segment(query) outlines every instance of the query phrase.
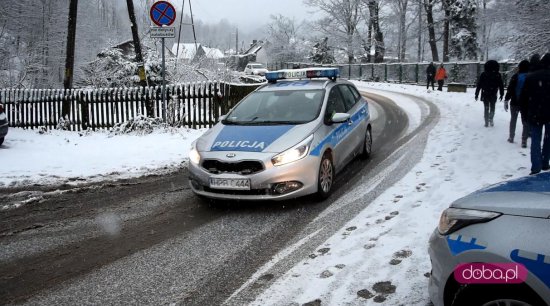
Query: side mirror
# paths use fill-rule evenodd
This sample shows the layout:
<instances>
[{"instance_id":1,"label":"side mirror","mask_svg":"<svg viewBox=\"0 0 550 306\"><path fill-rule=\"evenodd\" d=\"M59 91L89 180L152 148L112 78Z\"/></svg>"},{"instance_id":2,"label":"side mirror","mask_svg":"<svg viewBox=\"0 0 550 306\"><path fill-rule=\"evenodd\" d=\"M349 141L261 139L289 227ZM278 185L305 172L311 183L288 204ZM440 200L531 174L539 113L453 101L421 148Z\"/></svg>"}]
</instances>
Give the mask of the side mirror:
<instances>
[{"instance_id":1,"label":"side mirror","mask_svg":"<svg viewBox=\"0 0 550 306\"><path fill-rule=\"evenodd\" d=\"M347 113L336 113L332 115L331 122L336 123L341 123L347 121L350 117L351 115Z\"/></svg>"}]
</instances>

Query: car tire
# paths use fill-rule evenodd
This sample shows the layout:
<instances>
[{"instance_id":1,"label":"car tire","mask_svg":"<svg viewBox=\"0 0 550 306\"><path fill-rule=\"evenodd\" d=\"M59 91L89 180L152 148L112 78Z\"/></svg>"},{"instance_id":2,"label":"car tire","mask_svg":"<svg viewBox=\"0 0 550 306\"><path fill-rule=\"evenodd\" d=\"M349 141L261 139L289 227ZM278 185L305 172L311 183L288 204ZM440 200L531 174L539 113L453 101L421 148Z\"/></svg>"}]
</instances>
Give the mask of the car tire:
<instances>
[{"instance_id":1,"label":"car tire","mask_svg":"<svg viewBox=\"0 0 550 306\"><path fill-rule=\"evenodd\" d=\"M4 137L1 137L0 140L0 147L2 145L4 141Z\"/></svg>"},{"instance_id":2,"label":"car tire","mask_svg":"<svg viewBox=\"0 0 550 306\"><path fill-rule=\"evenodd\" d=\"M370 127L366 130L362 146L362 150L360 154L360 158L363 159L368 159L370 156L372 152L372 133Z\"/></svg>"},{"instance_id":3,"label":"car tire","mask_svg":"<svg viewBox=\"0 0 550 306\"><path fill-rule=\"evenodd\" d=\"M316 195L318 199L323 200L329 197L331 192L334 181L335 174L332 159L329 153L325 152L321 160L318 172L317 188L318 190Z\"/></svg>"},{"instance_id":4,"label":"car tire","mask_svg":"<svg viewBox=\"0 0 550 306\"><path fill-rule=\"evenodd\" d=\"M530 288L525 285L498 285L494 286L488 285L472 285L467 287L457 295L451 305L453 306L468 305L493 306L503 305L522 306L529 306L544 305L544 301L537 296Z\"/></svg>"}]
</instances>

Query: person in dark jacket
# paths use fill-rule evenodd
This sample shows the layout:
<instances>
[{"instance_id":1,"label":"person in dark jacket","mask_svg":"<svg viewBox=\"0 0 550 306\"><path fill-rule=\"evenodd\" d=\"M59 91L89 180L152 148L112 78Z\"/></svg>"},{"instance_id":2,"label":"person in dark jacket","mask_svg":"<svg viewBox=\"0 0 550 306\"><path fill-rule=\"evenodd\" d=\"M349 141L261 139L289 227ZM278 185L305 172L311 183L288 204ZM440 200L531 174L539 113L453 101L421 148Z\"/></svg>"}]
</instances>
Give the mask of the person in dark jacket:
<instances>
[{"instance_id":1,"label":"person in dark jacket","mask_svg":"<svg viewBox=\"0 0 550 306\"><path fill-rule=\"evenodd\" d=\"M499 70L500 68L498 62L494 60L488 60L484 66L484 72L482 72L477 83L475 94L475 99L477 102L481 90L481 100L484 104L484 111L485 127L494 126L493 121L495 110L495 106L497 99L497 92L500 92L500 100L502 100L504 93L504 85Z\"/></svg>"},{"instance_id":2,"label":"person in dark jacket","mask_svg":"<svg viewBox=\"0 0 550 306\"><path fill-rule=\"evenodd\" d=\"M504 108L508 111L510 100L510 111L511 117L508 142L513 143L514 139L518 114L521 114L521 119L523 128L521 140L521 146L526 149L527 145L527 139L529 135L529 128L527 119L525 114L520 111L519 97L526 77L529 70L529 60L524 60L519 63L518 70L511 78L506 92Z\"/></svg>"},{"instance_id":3,"label":"person in dark jacket","mask_svg":"<svg viewBox=\"0 0 550 306\"><path fill-rule=\"evenodd\" d=\"M529 73L531 73L541 69L540 63L541 57L539 54L535 53L530 58L529 63ZM520 99L520 112L527 115L528 111L527 109L527 105Z\"/></svg>"},{"instance_id":4,"label":"person in dark jacket","mask_svg":"<svg viewBox=\"0 0 550 306\"><path fill-rule=\"evenodd\" d=\"M527 111L527 117L530 126L531 140L531 174L536 174L543 170L549 170L550 152L550 53L546 53L541 59L539 69L532 72L526 76L525 83L520 95L520 103L526 107ZM542 131L544 127L544 137L541 149Z\"/></svg>"},{"instance_id":5,"label":"person in dark jacket","mask_svg":"<svg viewBox=\"0 0 550 306\"><path fill-rule=\"evenodd\" d=\"M427 82L427 88L428 90L431 83L432 89L433 91L434 89L434 84L435 80L436 68L433 62L431 62L428 66L426 70Z\"/></svg>"}]
</instances>

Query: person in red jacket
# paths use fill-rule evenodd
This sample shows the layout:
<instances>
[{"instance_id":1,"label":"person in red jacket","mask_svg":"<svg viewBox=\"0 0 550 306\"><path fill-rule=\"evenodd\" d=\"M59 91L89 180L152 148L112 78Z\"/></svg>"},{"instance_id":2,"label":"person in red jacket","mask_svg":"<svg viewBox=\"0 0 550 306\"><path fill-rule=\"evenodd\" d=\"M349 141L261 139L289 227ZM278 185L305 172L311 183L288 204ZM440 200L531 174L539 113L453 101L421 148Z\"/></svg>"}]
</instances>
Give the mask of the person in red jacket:
<instances>
[{"instance_id":1,"label":"person in red jacket","mask_svg":"<svg viewBox=\"0 0 550 306\"><path fill-rule=\"evenodd\" d=\"M436 82L437 80L438 86L438 90L441 92L444 84L444 81L448 76L445 68L444 67L443 63L442 62L437 70L435 77Z\"/></svg>"}]
</instances>

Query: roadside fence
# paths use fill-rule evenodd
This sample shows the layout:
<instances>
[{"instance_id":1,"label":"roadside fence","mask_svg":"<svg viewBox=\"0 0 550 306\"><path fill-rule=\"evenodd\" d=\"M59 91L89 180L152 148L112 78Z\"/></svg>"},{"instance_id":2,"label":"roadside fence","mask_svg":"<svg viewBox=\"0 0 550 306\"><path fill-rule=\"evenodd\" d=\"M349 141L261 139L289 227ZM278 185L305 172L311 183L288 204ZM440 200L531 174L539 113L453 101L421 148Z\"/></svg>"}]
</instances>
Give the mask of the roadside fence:
<instances>
[{"instance_id":1,"label":"roadside fence","mask_svg":"<svg viewBox=\"0 0 550 306\"><path fill-rule=\"evenodd\" d=\"M214 82L199 83L178 84L166 86L167 108L164 112L160 86L148 87L86 89L0 89L0 103L4 104L10 126L34 129L43 128L50 129L62 126L66 129L74 131L87 130L110 129L116 125L138 116L147 114L146 105L150 105L154 117L166 118L168 124L173 126L193 128L204 128L213 126L221 115L225 114L239 101L260 85L233 84ZM65 101L71 105L68 120L60 119L62 106Z\"/></svg>"},{"instance_id":2,"label":"roadside fence","mask_svg":"<svg viewBox=\"0 0 550 306\"><path fill-rule=\"evenodd\" d=\"M371 63L353 64L323 64L292 62L276 62L268 64L268 69L272 71L283 69L290 69L314 67L335 67L339 68L341 77L356 80L360 80L378 82L386 82L410 84L426 85L427 80L425 71L430 62L414 63L379 63L375 64ZM446 83L460 83L469 86L475 86L478 78L483 70L484 62L448 62L443 64L448 73L449 77ZM501 62L500 68L505 84L511 77L518 63L514 62ZM434 62L437 68L438 65Z\"/></svg>"}]
</instances>

